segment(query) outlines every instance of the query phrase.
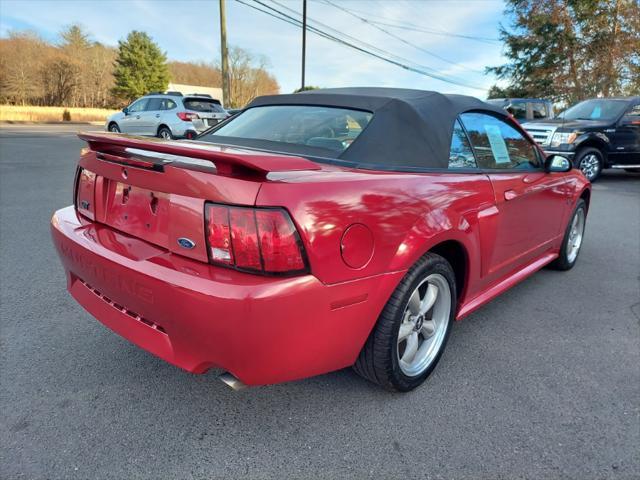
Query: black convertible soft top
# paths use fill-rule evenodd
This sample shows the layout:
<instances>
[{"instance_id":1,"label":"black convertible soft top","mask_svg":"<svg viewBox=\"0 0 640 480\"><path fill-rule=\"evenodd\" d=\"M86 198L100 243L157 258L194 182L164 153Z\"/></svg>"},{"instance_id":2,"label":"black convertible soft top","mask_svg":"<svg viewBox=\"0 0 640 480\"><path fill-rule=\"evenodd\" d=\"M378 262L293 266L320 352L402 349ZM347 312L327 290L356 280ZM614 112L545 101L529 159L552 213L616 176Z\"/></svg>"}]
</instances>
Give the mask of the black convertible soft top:
<instances>
[{"instance_id":1,"label":"black convertible soft top","mask_svg":"<svg viewBox=\"0 0 640 480\"><path fill-rule=\"evenodd\" d=\"M382 166L391 169L398 168L447 168L454 123L460 113L475 110L485 110L501 117L508 117L504 110L475 98L468 96L409 89L365 87L312 90L300 93L257 97L246 108L269 105L311 105L357 109L372 112L373 116L368 125L349 147L336 158L359 165Z\"/></svg>"}]
</instances>

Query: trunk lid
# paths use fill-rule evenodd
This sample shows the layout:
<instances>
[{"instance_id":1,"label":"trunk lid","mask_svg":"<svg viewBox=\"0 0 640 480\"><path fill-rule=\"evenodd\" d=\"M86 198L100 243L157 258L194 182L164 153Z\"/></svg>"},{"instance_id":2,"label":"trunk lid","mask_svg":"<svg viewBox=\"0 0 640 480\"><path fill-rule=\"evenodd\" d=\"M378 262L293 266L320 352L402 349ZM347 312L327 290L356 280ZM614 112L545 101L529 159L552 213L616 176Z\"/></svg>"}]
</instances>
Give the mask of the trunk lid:
<instances>
[{"instance_id":1,"label":"trunk lid","mask_svg":"<svg viewBox=\"0 0 640 480\"><path fill-rule=\"evenodd\" d=\"M196 142L181 142L135 137L106 133L82 133L78 136L87 142L89 147L84 149L79 164L80 170L77 179L75 204L78 211L93 220L176 253L206 262L208 258L205 239L205 202L250 206L254 206L259 190L270 172L320 170L320 165L300 157L271 154Z\"/></svg>"}]
</instances>

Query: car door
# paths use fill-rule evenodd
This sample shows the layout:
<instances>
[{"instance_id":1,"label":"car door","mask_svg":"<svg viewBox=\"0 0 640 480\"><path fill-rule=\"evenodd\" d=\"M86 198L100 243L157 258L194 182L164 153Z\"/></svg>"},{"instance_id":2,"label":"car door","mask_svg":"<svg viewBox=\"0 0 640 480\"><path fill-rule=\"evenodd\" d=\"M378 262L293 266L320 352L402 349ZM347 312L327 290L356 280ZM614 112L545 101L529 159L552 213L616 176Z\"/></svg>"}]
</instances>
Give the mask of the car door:
<instances>
[{"instance_id":1,"label":"car door","mask_svg":"<svg viewBox=\"0 0 640 480\"><path fill-rule=\"evenodd\" d=\"M141 122L142 114L147 106L148 100L147 98L142 98L131 104L127 109L127 113L122 120L120 128L122 133L136 134L140 134L142 129Z\"/></svg>"},{"instance_id":2,"label":"car door","mask_svg":"<svg viewBox=\"0 0 640 480\"><path fill-rule=\"evenodd\" d=\"M489 177L493 188L497 210L494 228L494 240L490 255L482 261L483 275L493 279L502 278L538 258L551 249L558 237L563 235L569 196L568 187L563 174L545 172L541 153L517 125L509 119L484 113L473 112L461 114L460 118L469 136L479 168Z\"/></svg>"},{"instance_id":3,"label":"car door","mask_svg":"<svg viewBox=\"0 0 640 480\"><path fill-rule=\"evenodd\" d=\"M151 97L140 115L140 127L139 134L145 135L156 136L160 122L162 98L156 97Z\"/></svg>"},{"instance_id":4,"label":"car door","mask_svg":"<svg viewBox=\"0 0 640 480\"><path fill-rule=\"evenodd\" d=\"M631 164L635 165L640 164L640 103L634 103L625 113L618 122L614 138L614 149L616 153L614 161L624 164Z\"/></svg>"}]
</instances>

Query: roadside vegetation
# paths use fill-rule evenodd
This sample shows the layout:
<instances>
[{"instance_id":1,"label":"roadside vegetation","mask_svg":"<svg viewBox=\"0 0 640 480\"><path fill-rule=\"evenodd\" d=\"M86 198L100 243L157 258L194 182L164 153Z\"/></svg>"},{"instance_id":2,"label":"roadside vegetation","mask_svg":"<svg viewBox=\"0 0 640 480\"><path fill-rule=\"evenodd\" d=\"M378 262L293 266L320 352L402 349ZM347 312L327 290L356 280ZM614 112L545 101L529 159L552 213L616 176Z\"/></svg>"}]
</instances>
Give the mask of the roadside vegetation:
<instances>
[{"instance_id":1,"label":"roadside vegetation","mask_svg":"<svg viewBox=\"0 0 640 480\"><path fill-rule=\"evenodd\" d=\"M42 106L2 105L0 107L0 122L32 122L41 123L66 121L71 122L104 122L108 116L116 112L118 110L110 109L71 107Z\"/></svg>"},{"instance_id":2,"label":"roadside vegetation","mask_svg":"<svg viewBox=\"0 0 640 480\"><path fill-rule=\"evenodd\" d=\"M488 98L524 97L545 98L566 104L572 104L585 98L640 94L640 3L636 0L550 0L542 2L538 0L508 0L505 14L511 21L509 27L501 27L500 37L504 44L504 54L508 60L506 64L486 69L503 81L491 88Z\"/></svg>"},{"instance_id":3,"label":"roadside vegetation","mask_svg":"<svg viewBox=\"0 0 640 480\"><path fill-rule=\"evenodd\" d=\"M94 109L112 110L121 108L137 97L147 92L165 90L170 82L206 87L221 87L221 75L219 65L215 63L194 63L168 60L157 44L144 32L131 32L116 48L93 41L91 34L78 25L71 25L62 31L57 42L47 42L31 31L13 31L0 40L0 109L2 113L0 119L18 121L27 117L32 118L58 117L58 111L31 107L65 107L69 112L72 119L103 117L103 113L97 113ZM239 47L231 47L229 60L232 91L229 107L241 107L257 95L279 93L279 84L267 70L268 61L262 57L256 57ZM26 107L22 109L10 108L16 106Z\"/></svg>"}]
</instances>

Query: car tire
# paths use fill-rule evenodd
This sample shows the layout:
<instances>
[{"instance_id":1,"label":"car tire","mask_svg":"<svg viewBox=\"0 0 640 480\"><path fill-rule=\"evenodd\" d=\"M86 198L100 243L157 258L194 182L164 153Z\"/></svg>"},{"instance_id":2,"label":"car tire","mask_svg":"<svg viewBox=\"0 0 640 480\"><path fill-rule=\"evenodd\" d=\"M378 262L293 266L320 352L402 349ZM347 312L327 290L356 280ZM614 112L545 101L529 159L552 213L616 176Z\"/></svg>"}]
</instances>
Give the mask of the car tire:
<instances>
[{"instance_id":1,"label":"car tire","mask_svg":"<svg viewBox=\"0 0 640 480\"><path fill-rule=\"evenodd\" d=\"M584 175L590 182L595 182L600 176L604 167L604 155L598 148L590 147L580 149L576 154L575 161L575 165Z\"/></svg>"},{"instance_id":2,"label":"car tire","mask_svg":"<svg viewBox=\"0 0 640 480\"><path fill-rule=\"evenodd\" d=\"M108 127L108 131L112 133L119 133L121 132L118 125L114 122L111 122Z\"/></svg>"},{"instance_id":3,"label":"car tire","mask_svg":"<svg viewBox=\"0 0 640 480\"><path fill-rule=\"evenodd\" d=\"M556 270L566 271L572 268L576 263L583 243L587 213L587 206L585 200L580 198L567 226L559 254L559 257L550 264L550 267Z\"/></svg>"},{"instance_id":4,"label":"car tire","mask_svg":"<svg viewBox=\"0 0 640 480\"><path fill-rule=\"evenodd\" d=\"M165 126L163 126L159 128L157 136L166 140L170 140L173 139L173 136L170 129Z\"/></svg>"},{"instance_id":5,"label":"car tire","mask_svg":"<svg viewBox=\"0 0 640 480\"><path fill-rule=\"evenodd\" d=\"M445 348L455 316L457 298L456 293L455 275L451 266L443 257L433 253L427 253L408 271L387 302L354 365L354 370L361 376L379 385L388 390L405 392L414 389L423 383L436 366Z\"/></svg>"}]
</instances>

